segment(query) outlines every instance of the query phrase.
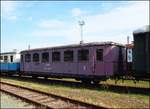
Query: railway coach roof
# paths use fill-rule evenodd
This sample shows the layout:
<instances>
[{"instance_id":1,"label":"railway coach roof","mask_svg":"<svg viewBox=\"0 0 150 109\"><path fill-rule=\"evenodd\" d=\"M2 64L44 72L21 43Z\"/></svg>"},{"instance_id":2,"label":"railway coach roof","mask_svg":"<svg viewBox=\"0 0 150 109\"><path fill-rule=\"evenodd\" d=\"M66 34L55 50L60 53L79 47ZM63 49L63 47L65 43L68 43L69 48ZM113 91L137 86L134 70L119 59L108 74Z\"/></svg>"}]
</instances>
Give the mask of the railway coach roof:
<instances>
[{"instance_id":1,"label":"railway coach roof","mask_svg":"<svg viewBox=\"0 0 150 109\"><path fill-rule=\"evenodd\" d=\"M0 55L4 55L11 54L17 54L17 52L3 52L5 53L0 53Z\"/></svg>"},{"instance_id":2,"label":"railway coach roof","mask_svg":"<svg viewBox=\"0 0 150 109\"><path fill-rule=\"evenodd\" d=\"M91 42L89 43L75 44L65 45L61 46L49 47L43 48L39 48L27 50L22 51L20 52L33 51L44 50L49 49L53 49L66 48L71 48L82 47L80 46L84 47L91 46L104 45L113 45L120 46L124 47L125 45L119 43L109 42Z\"/></svg>"},{"instance_id":3,"label":"railway coach roof","mask_svg":"<svg viewBox=\"0 0 150 109\"><path fill-rule=\"evenodd\" d=\"M150 32L150 25L145 25L147 26L143 26L143 27L138 29L134 31L133 30L133 34L137 34Z\"/></svg>"}]
</instances>

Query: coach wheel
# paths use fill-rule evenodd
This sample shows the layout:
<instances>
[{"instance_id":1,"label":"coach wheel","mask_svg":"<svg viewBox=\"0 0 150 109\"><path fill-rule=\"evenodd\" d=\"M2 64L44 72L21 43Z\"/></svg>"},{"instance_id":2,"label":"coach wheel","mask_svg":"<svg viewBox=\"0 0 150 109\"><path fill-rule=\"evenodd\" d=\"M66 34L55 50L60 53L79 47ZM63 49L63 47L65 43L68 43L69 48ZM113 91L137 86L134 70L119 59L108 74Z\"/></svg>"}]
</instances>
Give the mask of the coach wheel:
<instances>
[{"instance_id":1,"label":"coach wheel","mask_svg":"<svg viewBox=\"0 0 150 109\"><path fill-rule=\"evenodd\" d=\"M38 77L36 76L31 76L35 79Z\"/></svg>"},{"instance_id":2,"label":"coach wheel","mask_svg":"<svg viewBox=\"0 0 150 109\"><path fill-rule=\"evenodd\" d=\"M100 81L98 80L93 80L93 82L92 80L93 84L99 84Z\"/></svg>"},{"instance_id":3,"label":"coach wheel","mask_svg":"<svg viewBox=\"0 0 150 109\"><path fill-rule=\"evenodd\" d=\"M81 80L83 84L91 84L91 80Z\"/></svg>"},{"instance_id":4,"label":"coach wheel","mask_svg":"<svg viewBox=\"0 0 150 109\"><path fill-rule=\"evenodd\" d=\"M49 78L46 76L43 78L47 80Z\"/></svg>"},{"instance_id":5,"label":"coach wheel","mask_svg":"<svg viewBox=\"0 0 150 109\"><path fill-rule=\"evenodd\" d=\"M7 74L8 76L12 76L12 74Z\"/></svg>"}]
</instances>

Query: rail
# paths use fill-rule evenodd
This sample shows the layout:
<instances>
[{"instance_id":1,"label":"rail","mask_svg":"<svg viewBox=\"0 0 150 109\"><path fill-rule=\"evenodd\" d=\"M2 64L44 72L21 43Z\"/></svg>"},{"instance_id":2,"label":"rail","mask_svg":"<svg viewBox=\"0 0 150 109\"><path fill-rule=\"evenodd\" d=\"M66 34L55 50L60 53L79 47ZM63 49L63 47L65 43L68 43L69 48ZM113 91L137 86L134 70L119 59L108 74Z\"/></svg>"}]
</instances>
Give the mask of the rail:
<instances>
[{"instance_id":1,"label":"rail","mask_svg":"<svg viewBox=\"0 0 150 109\"><path fill-rule=\"evenodd\" d=\"M11 84L6 82L2 82L1 80L0 85L1 85L0 90L4 92L8 93L19 98L23 99L27 101L35 104L39 106L47 109L64 108L81 108L96 109L100 108L101 109L106 109L106 108L102 106L98 106L93 104L86 103L81 101L79 101L72 99L66 97L60 96L53 94L45 92L44 92L30 88L22 86L16 85L11 83Z\"/></svg>"}]
</instances>

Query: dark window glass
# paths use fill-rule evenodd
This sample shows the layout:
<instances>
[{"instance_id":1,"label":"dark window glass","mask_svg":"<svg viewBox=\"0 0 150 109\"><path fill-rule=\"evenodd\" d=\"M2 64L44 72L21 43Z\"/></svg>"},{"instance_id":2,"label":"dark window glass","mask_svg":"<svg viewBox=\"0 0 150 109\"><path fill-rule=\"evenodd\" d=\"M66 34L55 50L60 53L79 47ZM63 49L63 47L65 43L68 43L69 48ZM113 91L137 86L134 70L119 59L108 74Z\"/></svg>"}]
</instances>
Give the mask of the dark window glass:
<instances>
[{"instance_id":1,"label":"dark window glass","mask_svg":"<svg viewBox=\"0 0 150 109\"><path fill-rule=\"evenodd\" d=\"M31 62L31 54L25 54L25 62Z\"/></svg>"},{"instance_id":2,"label":"dark window glass","mask_svg":"<svg viewBox=\"0 0 150 109\"><path fill-rule=\"evenodd\" d=\"M23 59L23 55L21 55L21 62L25 61Z\"/></svg>"},{"instance_id":3,"label":"dark window glass","mask_svg":"<svg viewBox=\"0 0 150 109\"><path fill-rule=\"evenodd\" d=\"M43 53L42 54L42 62L49 62L49 53L47 52Z\"/></svg>"},{"instance_id":4,"label":"dark window glass","mask_svg":"<svg viewBox=\"0 0 150 109\"><path fill-rule=\"evenodd\" d=\"M73 61L73 51L65 51L64 54L64 61Z\"/></svg>"},{"instance_id":5,"label":"dark window glass","mask_svg":"<svg viewBox=\"0 0 150 109\"><path fill-rule=\"evenodd\" d=\"M39 62L39 54L38 53L34 53L33 56L33 62Z\"/></svg>"},{"instance_id":6,"label":"dark window glass","mask_svg":"<svg viewBox=\"0 0 150 109\"><path fill-rule=\"evenodd\" d=\"M81 61L85 61L89 60L89 50L85 50L87 49L83 50L79 50L78 53L78 60Z\"/></svg>"},{"instance_id":7,"label":"dark window glass","mask_svg":"<svg viewBox=\"0 0 150 109\"><path fill-rule=\"evenodd\" d=\"M60 52L52 52L52 61L60 61Z\"/></svg>"},{"instance_id":8,"label":"dark window glass","mask_svg":"<svg viewBox=\"0 0 150 109\"><path fill-rule=\"evenodd\" d=\"M3 60L3 56L0 56L0 60Z\"/></svg>"},{"instance_id":9,"label":"dark window glass","mask_svg":"<svg viewBox=\"0 0 150 109\"><path fill-rule=\"evenodd\" d=\"M96 52L96 58L98 61L102 61L103 59L103 49L97 49Z\"/></svg>"},{"instance_id":10,"label":"dark window glass","mask_svg":"<svg viewBox=\"0 0 150 109\"><path fill-rule=\"evenodd\" d=\"M4 62L8 62L8 56L4 56Z\"/></svg>"},{"instance_id":11,"label":"dark window glass","mask_svg":"<svg viewBox=\"0 0 150 109\"><path fill-rule=\"evenodd\" d=\"M10 62L13 62L13 56L10 56Z\"/></svg>"}]
</instances>

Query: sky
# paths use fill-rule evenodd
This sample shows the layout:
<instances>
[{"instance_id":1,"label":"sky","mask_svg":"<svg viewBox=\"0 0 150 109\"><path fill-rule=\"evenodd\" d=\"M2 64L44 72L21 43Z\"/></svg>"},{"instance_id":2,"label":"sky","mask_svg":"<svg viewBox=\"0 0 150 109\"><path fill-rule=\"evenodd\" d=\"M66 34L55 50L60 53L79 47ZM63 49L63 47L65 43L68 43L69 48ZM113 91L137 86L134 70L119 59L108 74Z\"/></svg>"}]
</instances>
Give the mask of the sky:
<instances>
[{"instance_id":1,"label":"sky","mask_svg":"<svg viewBox=\"0 0 150 109\"><path fill-rule=\"evenodd\" d=\"M84 43L89 42L98 42L111 41L124 44L127 43L127 36L131 37L130 38L130 42L133 41L133 31L145 25L149 25L149 1L1 1L1 52L7 52L16 49L19 51L27 49L29 44L31 49L34 48L38 48L55 46L79 43L81 39L80 34L80 30L79 21L84 19L85 24L83 27L83 37Z\"/></svg>"}]
</instances>

